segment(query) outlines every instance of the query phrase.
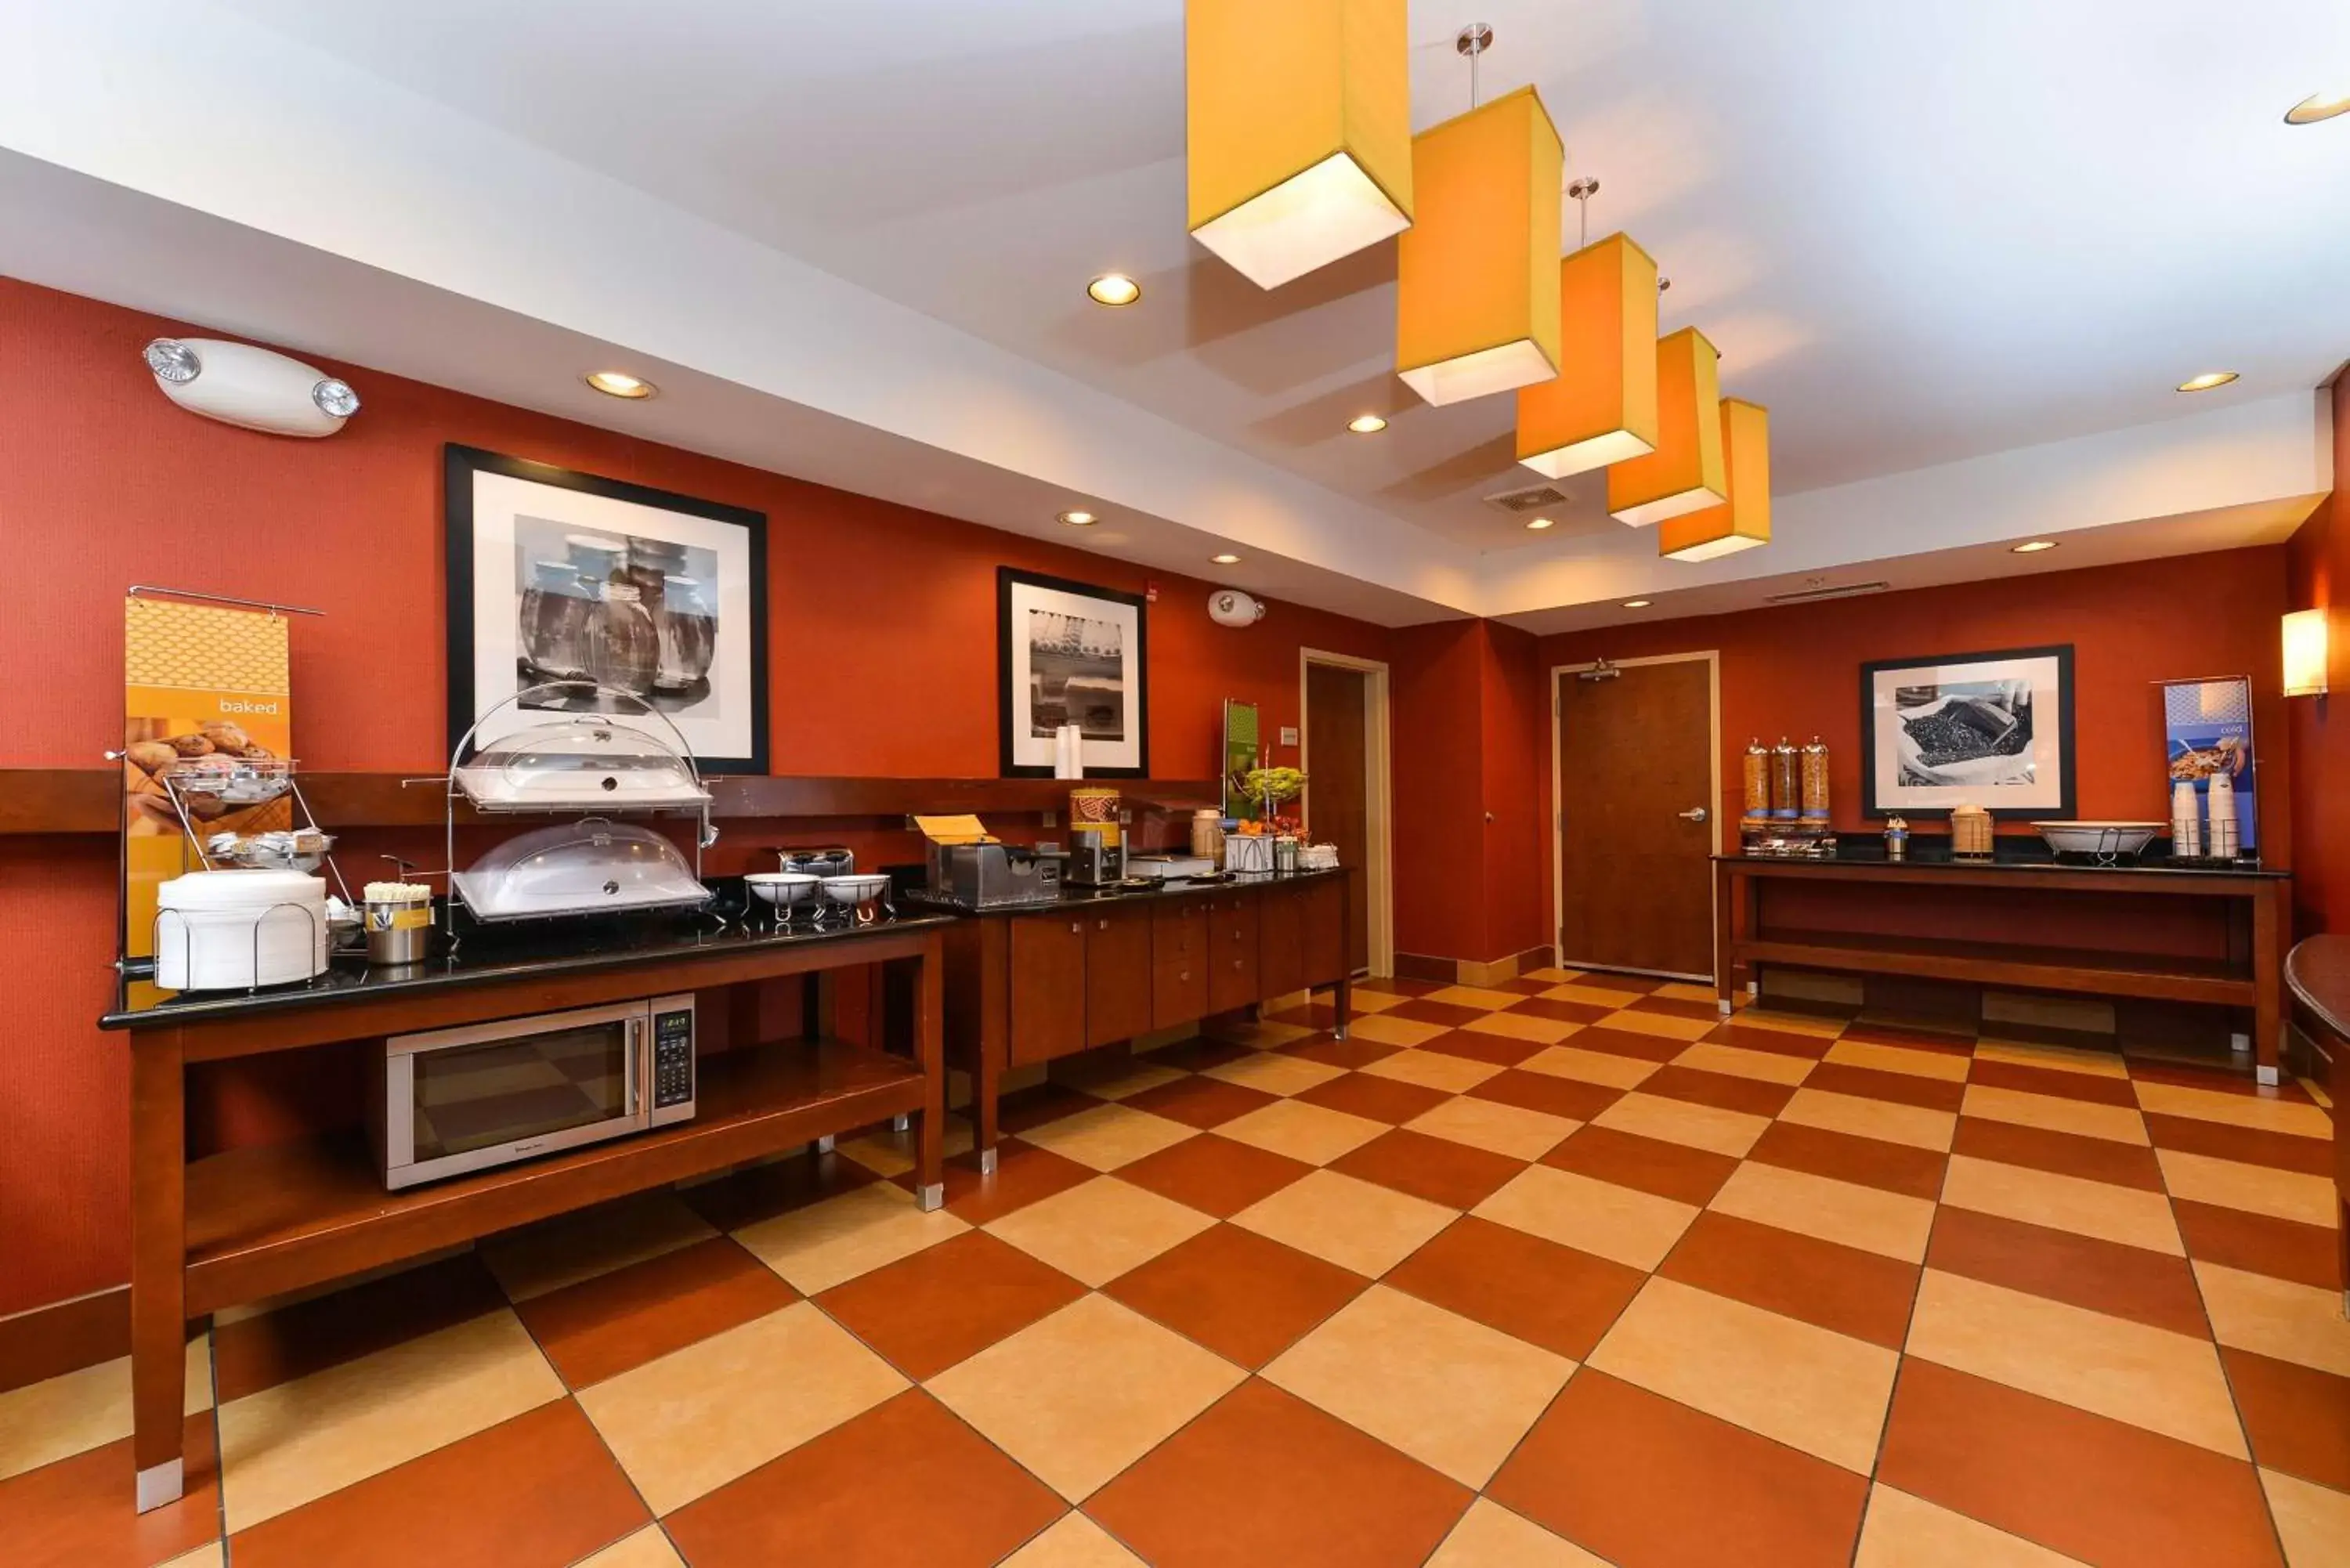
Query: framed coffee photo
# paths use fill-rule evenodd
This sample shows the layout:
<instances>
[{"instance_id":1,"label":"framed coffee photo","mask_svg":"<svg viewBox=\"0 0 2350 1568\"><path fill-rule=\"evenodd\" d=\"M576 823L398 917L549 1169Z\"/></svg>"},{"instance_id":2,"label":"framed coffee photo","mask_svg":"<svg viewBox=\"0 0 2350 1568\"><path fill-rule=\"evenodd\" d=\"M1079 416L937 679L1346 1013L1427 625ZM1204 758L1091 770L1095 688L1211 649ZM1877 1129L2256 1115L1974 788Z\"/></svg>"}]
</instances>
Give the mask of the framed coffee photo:
<instances>
[{"instance_id":1,"label":"framed coffee photo","mask_svg":"<svg viewBox=\"0 0 2350 1568\"><path fill-rule=\"evenodd\" d=\"M469 728L502 701L538 687L567 683L499 711L476 738L484 743L537 722L544 711L604 711L676 742L646 707L675 725L702 772L765 774L769 761L765 514L451 443L444 462L447 543L448 731L452 752ZM606 698L591 686L628 694Z\"/></svg>"},{"instance_id":2,"label":"framed coffee photo","mask_svg":"<svg viewBox=\"0 0 2350 1568\"><path fill-rule=\"evenodd\" d=\"M1056 731L1066 723L1079 727L1083 772L1088 778L1143 778L1149 770L1145 597L1002 566L998 568L999 713L1001 775L1007 777L1053 777Z\"/></svg>"},{"instance_id":3,"label":"framed coffee photo","mask_svg":"<svg viewBox=\"0 0 2350 1568\"><path fill-rule=\"evenodd\" d=\"M1976 805L2001 818L2071 818L2075 811L2072 645L2044 647L1865 663L1860 671L1864 815L1945 815L1958 805Z\"/></svg>"}]
</instances>

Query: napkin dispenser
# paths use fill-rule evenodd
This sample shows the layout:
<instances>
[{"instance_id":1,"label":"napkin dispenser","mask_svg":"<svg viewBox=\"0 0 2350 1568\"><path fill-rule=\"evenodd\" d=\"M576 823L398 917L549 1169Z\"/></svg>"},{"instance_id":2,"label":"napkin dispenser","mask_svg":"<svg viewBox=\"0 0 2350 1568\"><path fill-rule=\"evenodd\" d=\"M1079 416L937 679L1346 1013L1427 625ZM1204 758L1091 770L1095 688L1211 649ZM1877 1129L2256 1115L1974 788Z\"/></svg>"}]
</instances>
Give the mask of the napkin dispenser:
<instances>
[{"instance_id":1,"label":"napkin dispenser","mask_svg":"<svg viewBox=\"0 0 2350 1568\"><path fill-rule=\"evenodd\" d=\"M927 898L969 911L1042 906L1055 903L1060 896L1061 861L1058 857L1001 843L986 833L975 817L916 817L927 841Z\"/></svg>"}]
</instances>

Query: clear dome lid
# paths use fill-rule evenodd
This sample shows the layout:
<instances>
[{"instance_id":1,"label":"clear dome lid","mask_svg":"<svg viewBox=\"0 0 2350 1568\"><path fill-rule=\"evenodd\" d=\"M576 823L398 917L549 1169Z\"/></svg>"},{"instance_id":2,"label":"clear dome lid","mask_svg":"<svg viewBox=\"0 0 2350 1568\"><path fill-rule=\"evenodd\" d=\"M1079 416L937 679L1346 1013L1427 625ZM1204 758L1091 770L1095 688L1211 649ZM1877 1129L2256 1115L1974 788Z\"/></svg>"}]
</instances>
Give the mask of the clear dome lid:
<instances>
[{"instance_id":1,"label":"clear dome lid","mask_svg":"<svg viewBox=\"0 0 2350 1568\"><path fill-rule=\"evenodd\" d=\"M473 807L484 811L573 809L640 810L696 807L709 799L688 759L649 730L603 715L577 714L526 727L491 742L454 771L457 784Z\"/></svg>"},{"instance_id":2,"label":"clear dome lid","mask_svg":"<svg viewBox=\"0 0 2350 1568\"><path fill-rule=\"evenodd\" d=\"M677 847L665 837L639 826L590 818L540 829L501 844L452 880L469 911L484 921L700 906L712 897Z\"/></svg>"}]
</instances>

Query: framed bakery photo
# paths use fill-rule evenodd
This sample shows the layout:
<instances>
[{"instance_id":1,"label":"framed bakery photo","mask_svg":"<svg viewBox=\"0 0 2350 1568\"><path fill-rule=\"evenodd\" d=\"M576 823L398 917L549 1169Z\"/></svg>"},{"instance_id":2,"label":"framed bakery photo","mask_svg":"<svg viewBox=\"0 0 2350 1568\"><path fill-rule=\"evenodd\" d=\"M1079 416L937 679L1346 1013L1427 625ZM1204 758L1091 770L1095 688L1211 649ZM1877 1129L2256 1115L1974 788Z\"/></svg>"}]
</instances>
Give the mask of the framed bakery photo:
<instances>
[{"instance_id":1,"label":"framed bakery photo","mask_svg":"<svg viewBox=\"0 0 2350 1568\"><path fill-rule=\"evenodd\" d=\"M1869 662L1860 668L1864 815L1938 815L1962 805L1978 805L2001 818L2070 818L2074 811L2073 647L2055 646Z\"/></svg>"},{"instance_id":2,"label":"framed bakery photo","mask_svg":"<svg viewBox=\"0 0 2350 1568\"><path fill-rule=\"evenodd\" d=\"M529 694L482 723L482 743L537 722L545 710L609 712L688 747L703 772L767 772L768 753L765 514L452 443L445 451L450 747L506 699Z\"/></svg>"},{"instance_id":3,"label":"framed bakery photo","mask_svg":"<svg viewBox=\"0 0 2350 1568\"><path fill-rule=\"evenodd\" d=\"M1075 726L1077 762L1087 778L1143 778L1149 770L1145 600L1143 597L1002 566L998 568L999 725L1002 776L1053 777L1063 727Z\"/></svg>"}]
</instances>

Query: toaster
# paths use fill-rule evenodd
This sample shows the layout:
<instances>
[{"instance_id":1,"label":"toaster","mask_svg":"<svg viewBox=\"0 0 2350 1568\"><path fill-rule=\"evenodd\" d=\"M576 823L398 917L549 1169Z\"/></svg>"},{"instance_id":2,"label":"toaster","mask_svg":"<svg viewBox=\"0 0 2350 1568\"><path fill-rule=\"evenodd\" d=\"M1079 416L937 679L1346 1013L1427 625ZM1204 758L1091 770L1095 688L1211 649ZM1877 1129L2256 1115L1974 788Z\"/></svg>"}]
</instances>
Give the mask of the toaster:
<instances>
[{"instance_id":1,"label":"toaster","mask_svg":"<svg viewBox=\"0 0 2350 1568\"><path fill-rule=\"evenodd\" d=\"M931 844L928 847L928 899L971 911L1055 904L1060 896L1061 863L1057 855L994 842Z\"/></svg>"}]
</instances>

